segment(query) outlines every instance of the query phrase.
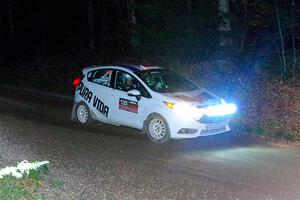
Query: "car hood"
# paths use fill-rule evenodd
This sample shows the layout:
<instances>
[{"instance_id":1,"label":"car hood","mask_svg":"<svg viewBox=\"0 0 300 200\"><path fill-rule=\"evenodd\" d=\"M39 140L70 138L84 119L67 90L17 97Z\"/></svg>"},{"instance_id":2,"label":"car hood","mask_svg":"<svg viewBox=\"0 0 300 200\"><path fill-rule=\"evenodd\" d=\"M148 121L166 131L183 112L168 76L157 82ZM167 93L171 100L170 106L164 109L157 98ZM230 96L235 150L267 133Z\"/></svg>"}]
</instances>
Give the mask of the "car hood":
<instances>
[{"instance_id":1,"label":"car hood","mask_svg":"<svg viewBox=\"0 0 300 200\"><path fill-rule=\"evenodd\" d=\"M203 89L204 90L199 90L183 92L169 93L164 93L163 95L174 100L178 102L184 103L188 103L193 105L197 107L204 107L209 105L213 105L221 103L221 98L218 97L212 93Z\"/></svg>"}]
</instances>

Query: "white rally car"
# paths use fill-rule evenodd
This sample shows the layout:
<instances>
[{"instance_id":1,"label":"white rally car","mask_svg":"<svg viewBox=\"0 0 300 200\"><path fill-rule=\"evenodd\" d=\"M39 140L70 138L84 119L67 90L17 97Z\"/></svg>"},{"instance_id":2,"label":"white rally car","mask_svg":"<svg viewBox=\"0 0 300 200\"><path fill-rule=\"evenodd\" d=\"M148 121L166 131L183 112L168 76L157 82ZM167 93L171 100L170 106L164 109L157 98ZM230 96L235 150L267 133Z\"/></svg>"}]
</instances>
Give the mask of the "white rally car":
<instances>
[{"instance_id":1,"label":"white rally car","mask_svg":"<svg viewBox=\"0 0 300 200\"><path fill-rule=\"evenodd\" d=\"M86 124L93 120L118 126L124 126L143 130L152 141L159 143L163 143L172 138L192 138L223 133L230 130L228 123L231 115L236 112L236 105L227 103L222 99L196 85L189 80L175 72L170 70L157 67L147 67L139 65L116 65L114 66L105 66L87 67L82 70L82 76L74 80L75 91L74 104L72 111L72 120L76 120L81 124Z\"/></svg>"}]
</instances>

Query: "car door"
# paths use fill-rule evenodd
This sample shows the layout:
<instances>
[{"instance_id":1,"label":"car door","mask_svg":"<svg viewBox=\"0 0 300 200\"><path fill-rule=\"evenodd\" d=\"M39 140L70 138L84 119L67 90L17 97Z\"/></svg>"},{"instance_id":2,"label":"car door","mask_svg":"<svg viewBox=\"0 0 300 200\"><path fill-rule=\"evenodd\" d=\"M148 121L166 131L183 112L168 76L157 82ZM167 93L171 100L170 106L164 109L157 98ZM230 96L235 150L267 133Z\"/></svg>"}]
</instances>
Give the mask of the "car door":
<instances>
[{"instance_id":1,"label":"car door","mask_svg":"<svg viewBox=\"0 0 300 200\"><path fill-rule=\"evenodd\" d=\"M113 91L112 105L114 112L112 117L114 121L119 124L135 128L141 129L143 128L143 124L145 117L145 108L151 104L151 96L141 83L133 76L125 71L117 70L115 76L114 93ZM141 94L140 98L133 96L128 96L128 91L134 89L139 90Z\"/></svg>"},{"instance_id":2,"label":"car door","mask_svg":"<svg viewBox=\"0 0 300 200\"><path fill-rule=\"evenodd\" d=\"M87 83L89 88L92 93L92 97L88 103L89 103L89 107L93 114L96 116L97 120L107 123L111 123L112 122L111 107L111 102L110 98L113 91L113 85L112 80L113 70L111 69L96 69L98 70L94 70L87 73Z\"/></svg>"}]
</instances>

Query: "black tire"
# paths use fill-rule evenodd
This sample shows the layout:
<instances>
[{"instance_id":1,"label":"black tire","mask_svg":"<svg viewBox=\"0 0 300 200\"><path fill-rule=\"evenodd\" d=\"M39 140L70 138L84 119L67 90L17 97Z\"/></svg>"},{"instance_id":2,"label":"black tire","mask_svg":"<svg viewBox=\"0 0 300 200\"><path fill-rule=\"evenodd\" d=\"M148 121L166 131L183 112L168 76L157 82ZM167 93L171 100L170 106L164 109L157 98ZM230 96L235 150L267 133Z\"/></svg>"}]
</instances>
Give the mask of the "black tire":
<instances>
[{"instance_id":1,"label":"black tire","mask_svg":"<svg viewBox=\"0 0 300 200\"><path fill-rule=\"evenodd\" d=\"M149 115L144 125L144 131L147 135L150 140L156 143L162 144L163 143L167 142L170 138L170 132L168 124L166 120L160 115L158 114L154 113L150 115ZM162 137L162 132L160 134L159 131L164 131L163 132L163 136ZM156 123L158 127L154 128ZM154 130L152 129L156 129L158 130L157 132ZM155 134L156 132L158 136L154 136Z\"/></svg>"},{"instance_id":2,"label":"black tire","mask_svg":"<svg viewBox=\"0 0 300 200\"><path fill-rule=\"evenodd\" d=\"M80 124L85 125L90 124L90 123L92 120L89 108L88 107L85 103L81 102L81 104L80 102L76 108L76 121Z\"/></svg>"}]
</instances>

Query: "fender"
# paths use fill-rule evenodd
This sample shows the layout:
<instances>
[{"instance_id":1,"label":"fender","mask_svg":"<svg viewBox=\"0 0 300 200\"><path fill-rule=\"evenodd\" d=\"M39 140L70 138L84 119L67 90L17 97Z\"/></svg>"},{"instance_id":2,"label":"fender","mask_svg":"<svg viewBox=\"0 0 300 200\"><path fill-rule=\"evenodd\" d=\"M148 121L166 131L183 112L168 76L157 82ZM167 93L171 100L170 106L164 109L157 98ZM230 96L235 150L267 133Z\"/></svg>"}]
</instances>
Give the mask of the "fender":
<instances>
[{"instance_id":1,"label":"fender","mask_svg":"<svg viewBox=\"0 0 300 200\"><path fill-rule=\"evenodd\" d=\"M162 116L167 122L169 126L171 132L172 129L171 127L172 125L173 124L169 122L169 117L173 115L172 110L166 107L167 106L163 105L164 106L167 108L163 109L162 110L162 105L161 105L155 105L150 107L146 109L145 108L145 113L143 117L143 125L142 129L144 130L145 123L149 115L154 114L152 113L156 113Z\"/></svg>"}]
</instances>

